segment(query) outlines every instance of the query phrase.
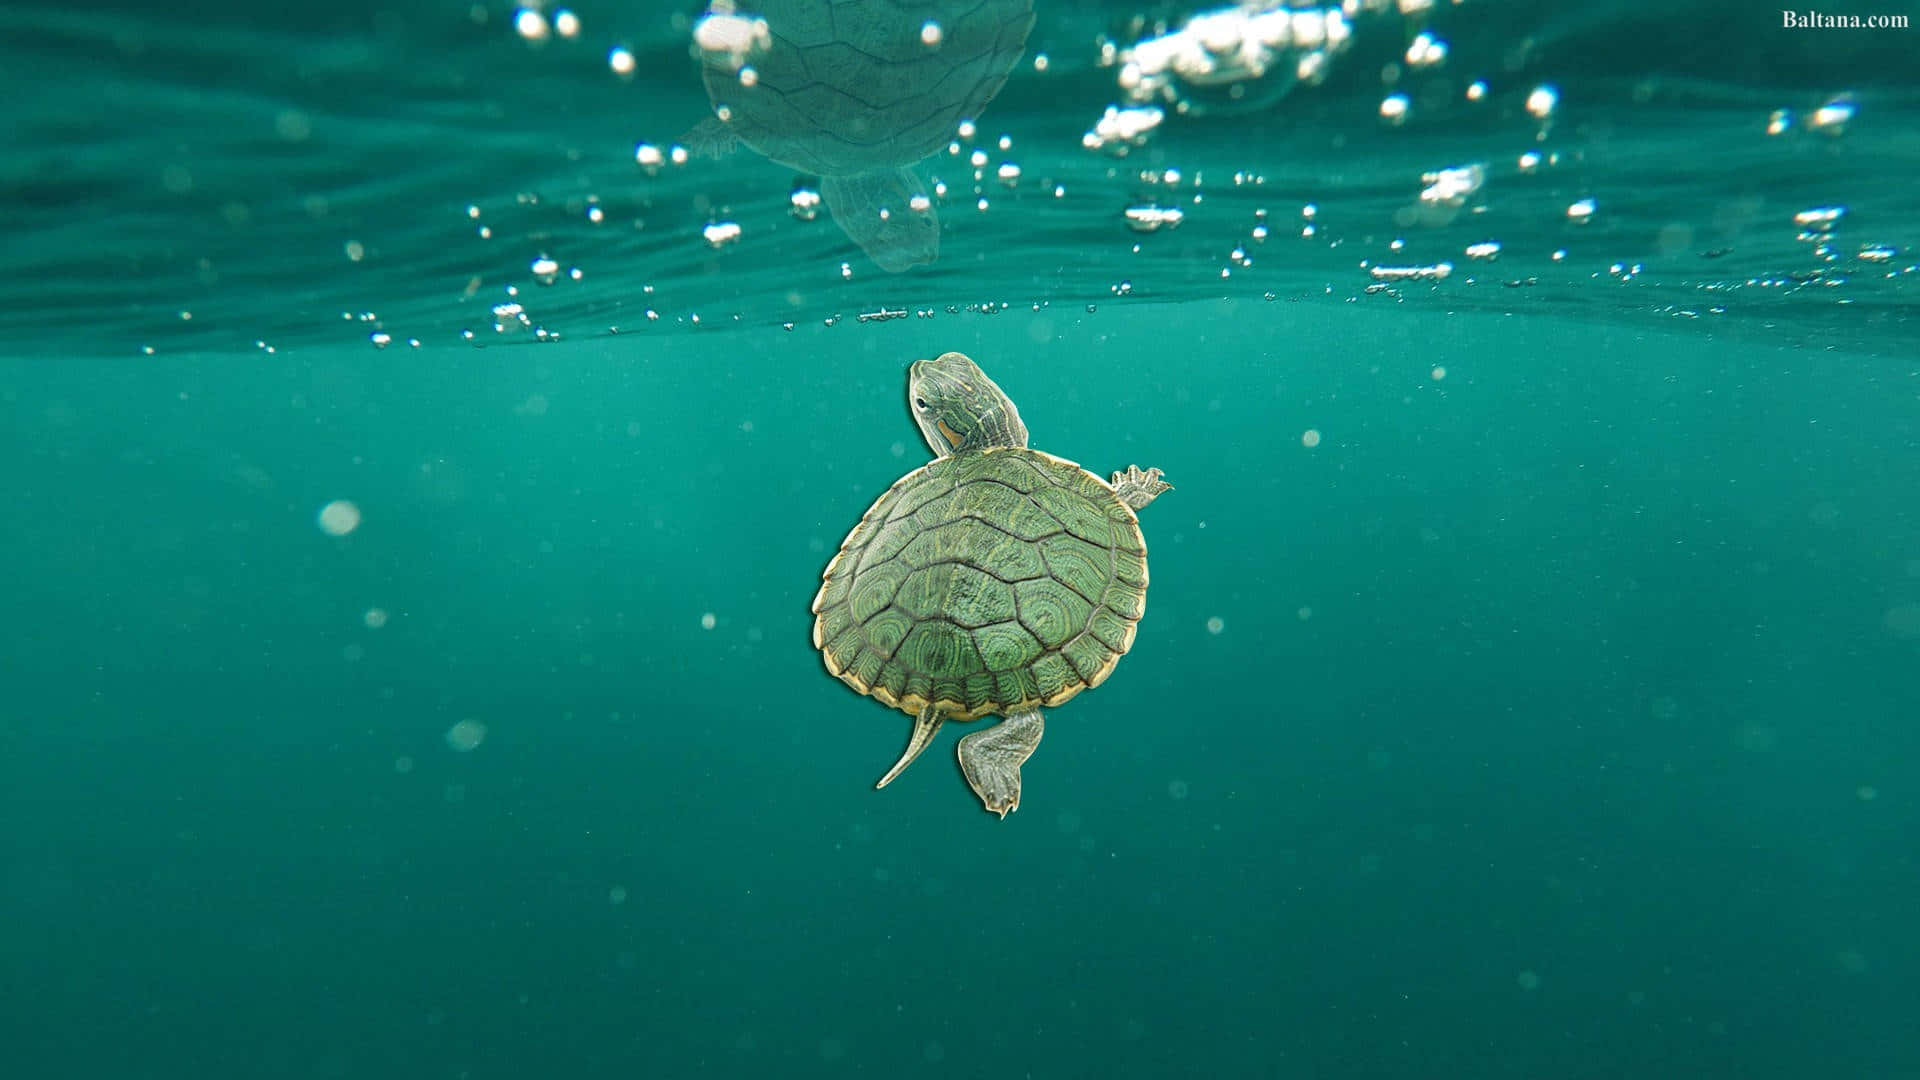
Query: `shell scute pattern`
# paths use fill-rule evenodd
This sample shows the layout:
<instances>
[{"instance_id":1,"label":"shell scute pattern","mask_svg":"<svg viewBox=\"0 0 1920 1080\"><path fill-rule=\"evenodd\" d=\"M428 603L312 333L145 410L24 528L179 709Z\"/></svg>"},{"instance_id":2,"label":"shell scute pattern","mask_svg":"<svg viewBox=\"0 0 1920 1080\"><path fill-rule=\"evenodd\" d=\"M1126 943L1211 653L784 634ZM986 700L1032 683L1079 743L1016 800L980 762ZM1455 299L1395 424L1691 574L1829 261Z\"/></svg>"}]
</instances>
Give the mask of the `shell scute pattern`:
<instances>
[{"instance_id":1,"label":"shell scute pattern","mask_svg":"<svg viewBox=\"0 0 1920 1080\"><path fill-rule=\"evenodd\" d=\"M1133 514L1103 482L1072 463L1024 448L999 448L944 457L902 478L849 535L816 598L816 640L822 643L830 670L857 690L911 713L932 702L958 719L1058 703L1104 680L1133 640L1133 626L1144 610L1145 550Z\"/></svg>"}]
</instances>

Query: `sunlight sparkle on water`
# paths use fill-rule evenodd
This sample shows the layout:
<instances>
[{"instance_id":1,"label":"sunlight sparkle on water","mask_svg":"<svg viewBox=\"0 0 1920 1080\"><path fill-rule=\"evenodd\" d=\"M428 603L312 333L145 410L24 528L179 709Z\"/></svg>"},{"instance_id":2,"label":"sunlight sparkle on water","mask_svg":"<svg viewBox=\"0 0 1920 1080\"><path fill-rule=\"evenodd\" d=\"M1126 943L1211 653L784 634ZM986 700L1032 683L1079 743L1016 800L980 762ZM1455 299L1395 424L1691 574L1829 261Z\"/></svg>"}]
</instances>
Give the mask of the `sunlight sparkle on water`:
<instances>
[{"instance_id":1,"label":"sunlight sparkle on water","mask_svg":"<svg viewBox=\"0 0 1920 1080\"><path fill-rule=\"evenodd\" d=\"M522 8L516 13L514 23L516 32L529 42L543 42L548 38L550 31L549 23L544 14L534 8Z\"/></svg>"}]
</instances>

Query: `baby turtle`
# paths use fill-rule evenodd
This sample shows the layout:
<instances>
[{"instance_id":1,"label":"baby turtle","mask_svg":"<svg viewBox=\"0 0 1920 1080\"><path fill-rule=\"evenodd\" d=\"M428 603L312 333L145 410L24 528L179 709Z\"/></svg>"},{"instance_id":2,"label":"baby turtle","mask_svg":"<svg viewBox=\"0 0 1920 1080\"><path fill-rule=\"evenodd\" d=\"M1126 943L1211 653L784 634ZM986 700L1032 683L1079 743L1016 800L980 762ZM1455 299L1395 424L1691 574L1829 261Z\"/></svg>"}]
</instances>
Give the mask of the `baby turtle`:
<instances>
[{"instance_id":1,"label":"baby turtle","mask_svg":"<svg viewBox=\"0 0 1920 1080\"><path fill-rule=\"evenodd\" d=\"M1031 0L742 0L737 13L711 13L695 28L695 50L715 116L694 128L683 140L695 152L718 157L739 141L776 162L821 178L820 195L835 222L882 268L893 273L935 261L939 244L939 221L915 164L949 144L961 122L977 118L1021 57L1034 20Z\"/></svg>"},{"instance_id":2,"label":"baby turtle","mask_svg":"<svg viewBox=\"0 0 1920 1080\"><path fill-rule=\"evenodd\" d=\"M1042 739L1042 711L1104 681L1133 641L1148 582L1145 545L1134 512L1170 488L1157 469L1130 467L1107 483L1073 463L1033 449L1014 404L968 357L952 352L910 365L908 404L936 460L898 480L865 514L826 569L814 605L814 639L830 672L852 687L916 718L906 751L876 786L885 787L926 748L943 722L999 715L1002 722L959 740L958 756L963 775L989 811L1003 816L1020 805L1020 767Z\"/></svg>"}]
</instances>

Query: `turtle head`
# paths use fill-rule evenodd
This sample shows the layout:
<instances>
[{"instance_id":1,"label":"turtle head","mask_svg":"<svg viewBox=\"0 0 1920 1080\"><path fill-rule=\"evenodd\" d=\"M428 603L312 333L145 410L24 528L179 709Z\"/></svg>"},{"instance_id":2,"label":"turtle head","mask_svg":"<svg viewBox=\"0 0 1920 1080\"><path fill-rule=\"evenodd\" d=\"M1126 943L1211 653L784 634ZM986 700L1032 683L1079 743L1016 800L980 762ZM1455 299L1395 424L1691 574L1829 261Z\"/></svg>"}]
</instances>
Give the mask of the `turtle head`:
<instances>
[{"instance_id":1,"label":"turtle head","mask_svg":"<svg viewBox=\"0 0 1920 1080\"><path fill-rule=\"evenodd\" d=\"M957 352L948 352L934 359L914 361L909 371L909 407L930 448L939 456L991 447L1026 447L1028 434L1013 403L969 357Z\"/></svg>"}]
</instances>

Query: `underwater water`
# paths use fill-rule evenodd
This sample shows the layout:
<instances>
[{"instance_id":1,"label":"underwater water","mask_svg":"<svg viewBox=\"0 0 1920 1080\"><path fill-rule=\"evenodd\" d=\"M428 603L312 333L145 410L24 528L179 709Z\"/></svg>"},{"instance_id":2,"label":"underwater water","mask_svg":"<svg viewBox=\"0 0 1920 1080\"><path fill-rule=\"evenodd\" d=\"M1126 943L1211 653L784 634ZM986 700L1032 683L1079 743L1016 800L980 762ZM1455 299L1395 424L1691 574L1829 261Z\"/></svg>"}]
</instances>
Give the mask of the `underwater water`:
<instances>
[{"instance_id":1,"label":"underwater water","mask_svg":"<svg viewBox=\"0 0 1920 1080\"><path fill-rule=\"evenodd\" d=\"M1281 45L1211 38L1226 74L1153 75L1199 5L1039 0L1004 87L886 197L923 191L939 247L885 232L876 257L824 203L833 179L700 139L715 34L754 13L652 4L345 3L322 7L12 5L0 53L10 139L1 161L0 372L0 1046L15 1077L1278 1077L1919 1077L1920 365L1918 361L1920 30L1793 27L1753 4L1354 4L1335 33L1304 3ZM1053 709L1014 814L986 814L953 763L958 724L883 792L912 722L830 677L810 637L821 570L876 496L931 456L907 408L907 364L953 349L971 355L1018 405L1034 446L1096 472L1156 466L1177 486L1140 512L1153 579L1134 643L1107 683ZM958 56L979 14L1019 10L1017 1L846 4L822 43L905 8ZM867 121L821 110L778 114L768 130L815 145ZM849 88L948 85L834 52ZM1848 4L1845 15L1920 17L1910 2Z\"/></svg>"}]
</instances>

